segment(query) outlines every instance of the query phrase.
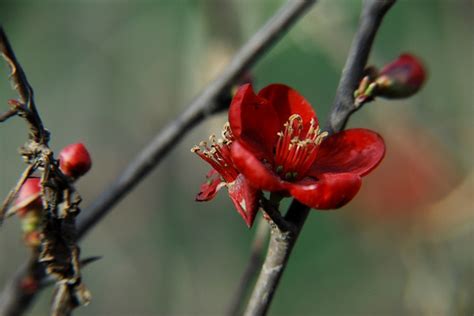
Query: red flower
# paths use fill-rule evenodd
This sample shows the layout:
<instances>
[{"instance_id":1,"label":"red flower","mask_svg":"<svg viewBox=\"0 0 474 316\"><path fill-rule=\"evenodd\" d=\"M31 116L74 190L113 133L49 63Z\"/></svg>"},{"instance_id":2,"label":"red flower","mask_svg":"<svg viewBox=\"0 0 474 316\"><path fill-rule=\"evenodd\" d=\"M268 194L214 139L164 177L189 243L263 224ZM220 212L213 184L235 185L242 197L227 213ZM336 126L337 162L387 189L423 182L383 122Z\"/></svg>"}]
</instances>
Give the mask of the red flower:
<instances>
[{"instance_id":1,"label":"red flower","mask_svg":"<svg viewBox=\"0 0 474 316\"><path fill-rule=\"evenodd\" d=\"M234 139L233 135L228 123L223 126L222 139L217 140L213 134L210 138L211 143L210 147L206 142L201 142L199 146L196 146L190 149L213 167L206 176L207 181L201 185L200 191L196 197L196 201L208 201L214 198L218 191L223 187L227 187L229 195L237 210L244 220L249 228L251 227L255 218L258 208L258 200L260 196L260 191L253 188L234 166L230 156L230 147Z\"/></svg>"},{"instance_id":2,"label":"red flower","mask_svg":"<svg viewBox=\"0 0 474 316\"><path fill-rule=\"evenodd\" d=\"M319 129L318 120L311 106L298 92L284 85L276 84L268 86L255 95L250 84L246 84L240 87L232 101L229 112L230 128L235 138L229 146L235 174L241 174L249 185L260 190L276 192L284 196L292 196L302 203L312 208L321 209L332 209L341 207L353 198L361 186L361 178L375 168L384 156L385 148L383 140L377 133L364 129L352 129L329 136Z\"/></svg>"}]
</instances>

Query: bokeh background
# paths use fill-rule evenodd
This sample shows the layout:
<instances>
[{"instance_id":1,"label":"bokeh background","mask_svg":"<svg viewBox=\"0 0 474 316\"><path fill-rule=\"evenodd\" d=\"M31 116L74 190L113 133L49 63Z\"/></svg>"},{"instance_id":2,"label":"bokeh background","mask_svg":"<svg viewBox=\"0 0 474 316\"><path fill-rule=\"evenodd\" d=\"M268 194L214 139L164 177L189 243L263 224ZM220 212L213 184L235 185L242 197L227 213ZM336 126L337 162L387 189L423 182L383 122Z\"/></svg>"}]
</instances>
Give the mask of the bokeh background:
<instances>
[{"instance_id":1,"label":"bokeh background","mask_svg":"<svg viewBox=\"0 0 474 316\"><path fill-rule=\"evenodd\" d=\"M378 169L366 178L361 192L351 204L335 212L313 212L305 226L271 308L270 315L468 315L474 314L474 225L473 114L474 2L470 0L400 0L389 12L376 39L370 62L380 66L407 50L421 57L429 68L429 81L417 96L401 101L376 100L352 117L350 126L373 128L385 137L388 155ZM101 194L148 141L184 109L191 99L224 67L234 53L285 1L218 0L84 1L0 1L0 19L36 93L38 108L52 135L51 145L55 151L72 142L85 141L94 159L93 170L77 183L86 207ZM213 117L190 132L146 179L111 212L81 243L83 256L104 256L84 270L84 279L93 294L93 303L76 311L76 315L223 315L247 261L254 230L248 230L223 191L214 201L201 204L193 202L208 166L188 150L211 133L218 133L227 116L223 114ZM341 70L358 20L360 0L321 0L252 70L257 90L272 82L288 83L307 97L323 121L330 108ZM16 149L27 139L24 121L16 118L0 125L0 194L5 197L24 167ZM0 286L28 256L22 244L19 220L12 218L0 230ZM6 63L1 64L0 110L7 110L7 99L16 97L9 84ZM46 315L52 289L46 289L29 315Z\"/></svg>"}]
</instances>

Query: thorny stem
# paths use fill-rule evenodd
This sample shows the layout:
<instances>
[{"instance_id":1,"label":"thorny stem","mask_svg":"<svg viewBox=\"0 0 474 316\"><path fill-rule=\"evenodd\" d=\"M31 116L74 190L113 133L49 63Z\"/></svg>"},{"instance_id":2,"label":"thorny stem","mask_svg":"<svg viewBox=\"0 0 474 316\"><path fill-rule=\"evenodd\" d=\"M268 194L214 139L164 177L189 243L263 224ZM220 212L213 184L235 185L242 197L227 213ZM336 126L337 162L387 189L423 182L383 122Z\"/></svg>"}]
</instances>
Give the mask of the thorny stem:
<instances>
[{"instance_id":1,"label":"thorny stem","mask_svg":"<svg viewBox=\"0 0 474 316\"><path fill-rule=\"evenodd\" d=\"M85 212L86 216L78 224L78 238L82 237L93 227L128 193L148 174L193 127L211 114L218 112L227 108L229 104L228 99L230 89L247 70L274 44L281 38L284 34L311 6L316 0L289 0L239 51L220 76L207 87L199 96L194 99L186 110L158 134L129 165L125 170L99 197ZM36 259L32 258L29 263L23 265L6 285L0 295L0 315L21 315L27 310L36 295L36 290L28 293L21 288L21 280L29 276L33 276L40 286L44 274L40 265L36 264Z\"/></svg>"},{"instance_id":2,"label":"thorny stem","mask_svg":"<svg viewBox=\"0 0 474 316\"><path fill-rule=\"evenodd\" d=\"M63 196L75 193L71 181L58 168L58 164L48 146L49 138L49 133L44 127L35 105L33 95L33 90L29 84L20 64L16 58L8 39L0 25L0 53L10 67L10 77L13 87L17 91L19 100L9 100L10 110L0 116L3 121L15 115L25 118L29 128L29 138L25 145L20 149L20 153L28 165L14 189L8 195L0 210L0 223L3 218L5 212L12 202L24 182L31 173L37 170L41 173L41 193L43 204L40 227L41 245L38 249L32 249L30 263L27 267L29 274L23 276L16 274L12 282L7 284L12 286L8 298L16 299L16 293L33 292L39 277L46 273L55 279L57 288L62 290L60 296L66 298L57 305L53 305L52 314L58 316L69 314L76 305L87 303L89 299L89 293L81 282L81 276L79 268L79 249L76 243L76 235L75 218L79 210L76 202L71 207L63 208L63 212L59 215L59 204L63 202ZM20 311L15 309L6 312L0 311L0 315L17 315ZM32 300L27 297L20 297L17 302L22 306L26 302ZM55 294L55 302L59 296ZM29 285L25 286L25 279Z\"/></svg>"},{"instance_id":3,"label":"thorny stem","mask_svg":"<svg viewBox=\"0 0 474 316\"><path fill-rule=\"evenodd\" d=\"M351 46L338 87L333 108L328 118L328 130L330 134L343 130L352 113L357 109L354 103L353 93L361 79L375 35L385 14L396 0L365 0L363 6L358 29ZM310 209L294 199L284 219L288 222L290 229L282 229L276 225L272 226L270 241L266 257L245 312L244 316L257 316L266 315L282 275L285 269L290 255L308 215Z\"/></svg>"}]
</instances>

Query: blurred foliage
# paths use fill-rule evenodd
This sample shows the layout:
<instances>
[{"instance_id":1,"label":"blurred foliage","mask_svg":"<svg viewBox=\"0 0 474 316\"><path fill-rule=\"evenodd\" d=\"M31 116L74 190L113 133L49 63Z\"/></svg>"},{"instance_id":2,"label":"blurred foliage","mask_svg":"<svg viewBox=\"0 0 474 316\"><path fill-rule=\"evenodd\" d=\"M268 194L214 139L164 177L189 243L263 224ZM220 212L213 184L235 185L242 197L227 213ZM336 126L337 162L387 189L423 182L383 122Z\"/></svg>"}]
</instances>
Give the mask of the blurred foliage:
<instances>
[{"instance_id":1,"label":"blurred foliage","mask_svg":"<svg viewBox=\"0 0 474 316\"><path fill-rule=\"evenodd\" d=\"M409 100L387 102L379 99L356 114L349 125L371 128L383 135L387 144L386 161L365 180L361 194L348 206L336 212L313 212L302 234L271 309L271 315L471 315L474 311L474 258L472 245L474 241L473 100L473 2L469 0L399 1L388 14L377 37L370 62L380 66L407 50L423 58L431 74L424 90ZM0 19L32 84L43 120L52 133L51 145L56 151L71 142L85 141L95 159L92 171L77 184L87 206L100 194L134 156L165 124L169 123L206 84L215 77L239 46L268 19L284 1L217 0L103 1L0 1ZM193 130L172 152L82 243L83 256L102 255L103 259L86 268L84 277L94 296L91 306L79 309L76 315L223 315L247 261L252 236L224 193L211 203L195 204L194 198L208 166L188 151L194 144L219 130L226 118L221 114ZM342 67L357 23L360 7L359 0L320 1L254 69L257 89L275 81L288 84L299 90L315 107L322 121L329 111ZM26 139L26 129L21 120L14 119L0 126L0 194L5 196L23 168L16 150ZM26 256L17 219L6 222L0 232L0 284L4 283ZM15 96L9 85L6 65L1 66L3 81L0 85L0 110L7 109L6 100ZM51 292L45 290L30 315L46 315Z\"/></svg>"}]
</instances>

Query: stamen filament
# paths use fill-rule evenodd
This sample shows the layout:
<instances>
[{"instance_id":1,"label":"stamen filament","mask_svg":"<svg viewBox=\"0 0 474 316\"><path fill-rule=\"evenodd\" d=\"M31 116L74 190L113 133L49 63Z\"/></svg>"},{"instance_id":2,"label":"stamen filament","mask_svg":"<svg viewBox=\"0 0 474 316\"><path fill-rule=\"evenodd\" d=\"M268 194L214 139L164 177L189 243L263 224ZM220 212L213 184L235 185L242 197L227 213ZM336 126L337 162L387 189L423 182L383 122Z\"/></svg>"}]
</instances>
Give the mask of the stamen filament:
<instances>
[{"instance_id":1,"label":"stamen filament","mask_svg":"<svg viewBox=\"0 0 474 316\"><path fill-rule=\"evenodd\" d=\"M299 114L294 114L289 117L287 122L283 126L283 130L277 133L278 138L275 149L275 171L281 176L290 180L296 180L305 176L316 158L318 151L318 147L327 135L327 132L321 133L320 127L316 125L316 120L312 118L305 134L302 134L305 126L302 118Z\"/></svg>"},{"instance_id":2,"label":"stamen filament","mask_svg":"<svg viewBox=\"0 0 474 316\"><path fill-rule=\"evenodd\" d=\"M223 139L216 139L215 135L209 136L210 146L206 141L201 141L198 146L194 146L191 150L212 166L224 179L228 183L233 182L239 174L238 170L234 166L230 156L230 146L234 139L229 123L227 122L224 126L221 134Z\"/></svg>"}]
</instances>

